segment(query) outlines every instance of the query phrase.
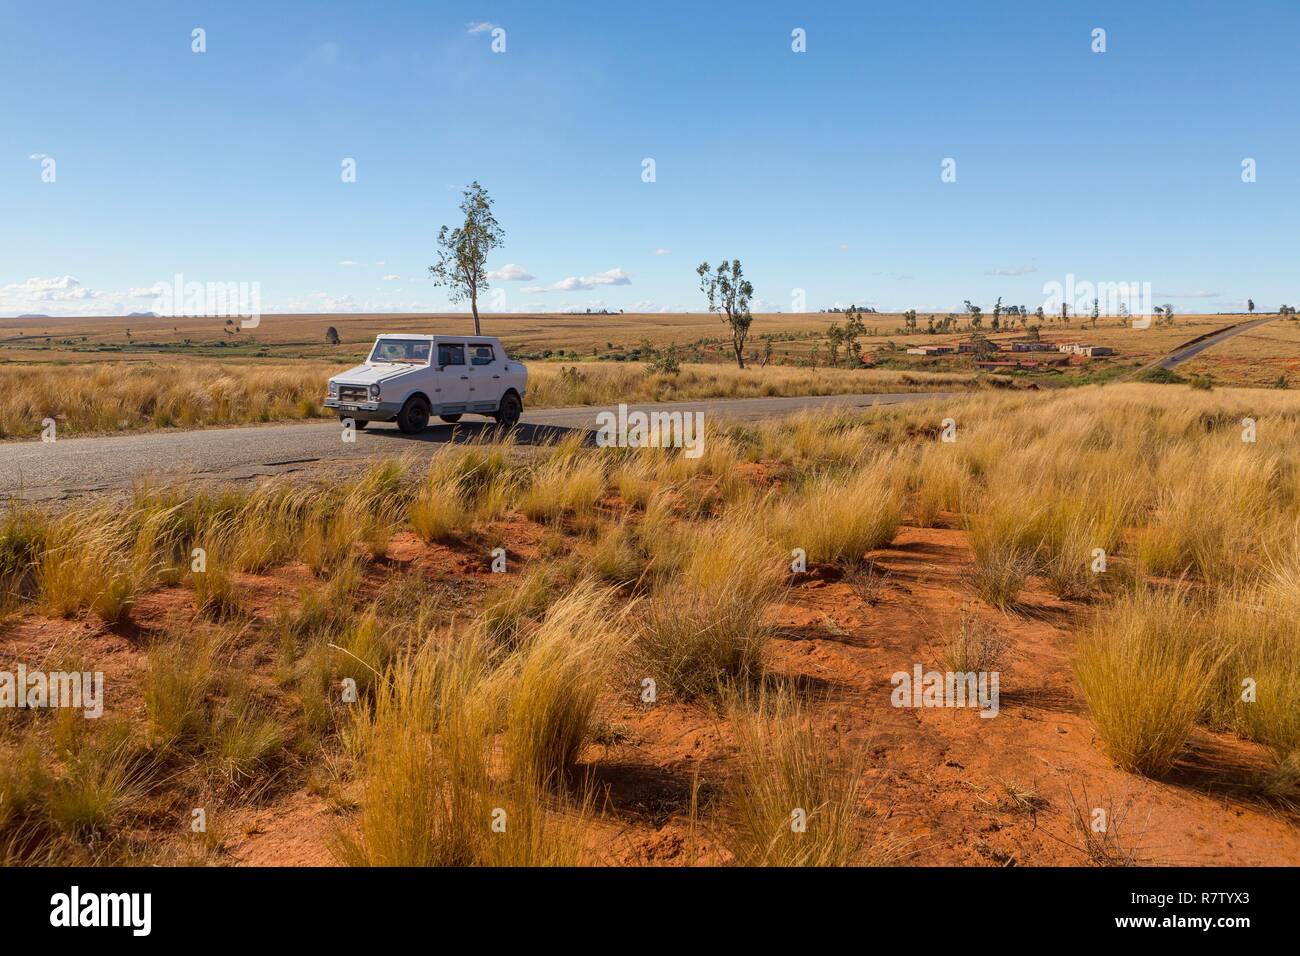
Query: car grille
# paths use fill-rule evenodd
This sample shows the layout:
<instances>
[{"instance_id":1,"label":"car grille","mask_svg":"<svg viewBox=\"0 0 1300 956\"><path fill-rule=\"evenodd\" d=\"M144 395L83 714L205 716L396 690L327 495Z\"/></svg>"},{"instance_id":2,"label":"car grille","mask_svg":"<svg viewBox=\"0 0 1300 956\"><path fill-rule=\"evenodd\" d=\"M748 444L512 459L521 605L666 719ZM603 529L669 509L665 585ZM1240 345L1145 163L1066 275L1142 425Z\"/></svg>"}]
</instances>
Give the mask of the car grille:
<instances>
[{"instance_id":1,"label":"car grille","mask_svg":"<svg viewBox=\"0 0 1300 956\"><path fill-rule=\"evenodd\" d=\"M368 400L367 388L365 386L353 385L339 385L339 400L346 402L364 402Z\"/></svg>"}]
</instances>

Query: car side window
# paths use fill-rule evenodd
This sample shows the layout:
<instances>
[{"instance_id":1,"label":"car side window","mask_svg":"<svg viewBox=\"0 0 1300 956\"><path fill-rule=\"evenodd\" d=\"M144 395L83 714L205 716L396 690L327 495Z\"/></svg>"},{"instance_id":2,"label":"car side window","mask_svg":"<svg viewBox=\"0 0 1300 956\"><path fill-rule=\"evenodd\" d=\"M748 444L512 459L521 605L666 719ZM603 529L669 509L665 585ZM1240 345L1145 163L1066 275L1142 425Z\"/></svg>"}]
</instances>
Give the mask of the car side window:
<instances>
[{"instance_id":1,"label":"car side window","mask_svg":"<svg viewBox=\"0 0 1300 956\"><path fill-rule=\"evenodd\" d=\"M473 345L471 348L471 363L476 366L481 366L491 364L495 358L493 349L491 345Z\"/></svg>"},{"instance_id":2,"label":"car side window","mask_svg":"<svg viewBox=\"0 0 1300 956\"><path fill-rule=\"evenodd\" d=\"M438 344L438 366L465 366L465 361L464 345Z\"/></svg>"}]
</instances>

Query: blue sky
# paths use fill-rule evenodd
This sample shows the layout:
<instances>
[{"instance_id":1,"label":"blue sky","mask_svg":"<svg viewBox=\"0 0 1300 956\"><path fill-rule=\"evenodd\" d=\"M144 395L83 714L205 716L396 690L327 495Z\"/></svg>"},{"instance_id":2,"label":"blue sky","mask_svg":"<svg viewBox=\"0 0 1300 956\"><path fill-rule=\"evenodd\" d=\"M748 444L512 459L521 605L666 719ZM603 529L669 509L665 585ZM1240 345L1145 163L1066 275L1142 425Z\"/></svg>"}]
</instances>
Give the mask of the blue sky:
<instances>
[{"instance_id":1,"label":"blue sky","mask_svg":"<svg viewBox=\"0 0 1300 956\"><path fill-rule=\"evenodd\" d=\"M1188 312L1237 309L1249 295L1262 307L1300 300L1295 211L1300 207L1300 128L1295 97L1300 5L1294 2L1134 2L656 3L1 3L0 20L0 313L114 314L150 308L156 281L259 282L263 311L446 310L446 296L426 276L439 224L454 222L460 187L476 178L491 191L507 242L490 259L505 310L702 309L695 264L740 256L762 309L790 311L798 288L811 309L855 302L887 309L953 310L965 299L1039 305L1047 281L1151 282L1156 300ZM191 52L193 28L206 30L207 53ZM356 159L357 182L341 181L343 159ZM505 29L505 53L492 52L492 26ZM1095 27L1106 29L1106 53L1091 52ZM940 181L944 158L956 160L956 182ZM806 53L791 51L793 29L806 30ZM1241 181L1244 158L1256 160L1257 182ZM643 159L655 160L655 182L642 181Z\"/></svg>"}]
</instances>

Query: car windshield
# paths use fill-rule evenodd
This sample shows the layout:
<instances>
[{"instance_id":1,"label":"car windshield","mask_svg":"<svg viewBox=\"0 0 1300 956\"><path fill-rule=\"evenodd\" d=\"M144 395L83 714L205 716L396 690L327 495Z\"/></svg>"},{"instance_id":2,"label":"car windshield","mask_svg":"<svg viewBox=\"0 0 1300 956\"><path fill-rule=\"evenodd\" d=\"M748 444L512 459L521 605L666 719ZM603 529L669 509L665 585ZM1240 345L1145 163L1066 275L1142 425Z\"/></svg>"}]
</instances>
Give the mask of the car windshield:
<instances>
[{"instance_id":1,"label":"car windshield","mask_svg":"<svg viewBox=\"0 0 1300 956\"><path fill-rule=\"evenodd\" d=\"M376 341L368 362L375 363L427 364L430 352L430 343L427 341L381 337Z\"/></svg>"}]
</instances>

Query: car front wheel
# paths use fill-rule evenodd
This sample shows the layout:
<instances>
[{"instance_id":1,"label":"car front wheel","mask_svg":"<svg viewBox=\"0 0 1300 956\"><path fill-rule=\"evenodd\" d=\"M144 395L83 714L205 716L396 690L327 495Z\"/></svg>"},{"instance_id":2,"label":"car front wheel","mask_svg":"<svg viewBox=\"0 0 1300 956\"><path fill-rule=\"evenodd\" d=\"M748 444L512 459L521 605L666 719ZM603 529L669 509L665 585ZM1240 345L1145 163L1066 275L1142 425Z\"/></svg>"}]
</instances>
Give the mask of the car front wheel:
<instances>
[{"instance_id":1,"label":"car front wheel","mask_svg":"<svg viewBox=\"0 0 1300 956\"><path fill-rule=\"evenodd\" d=\"M497 423L507 427L512 427L518 423L522 410L522 404L518 396L512 392L502 398L498 410L494 416Z\"/></svg>"},{"instance_id":2,"label":"car front wheel","mask_svg":"<svg viewBox=\"0 0 1300 956\"><path fill-rule=\"evenodd\" d=\"M430 408L427 401L419 397L411 397L403 406L397 417L398 428L403 434L418 434L424 431L428 426L430 417Z\"/></svg>"}]
</instances>

